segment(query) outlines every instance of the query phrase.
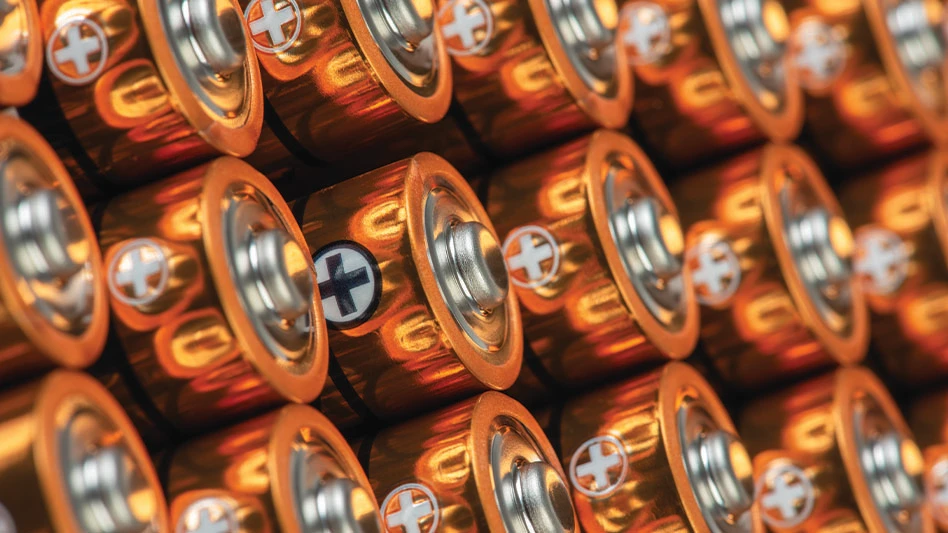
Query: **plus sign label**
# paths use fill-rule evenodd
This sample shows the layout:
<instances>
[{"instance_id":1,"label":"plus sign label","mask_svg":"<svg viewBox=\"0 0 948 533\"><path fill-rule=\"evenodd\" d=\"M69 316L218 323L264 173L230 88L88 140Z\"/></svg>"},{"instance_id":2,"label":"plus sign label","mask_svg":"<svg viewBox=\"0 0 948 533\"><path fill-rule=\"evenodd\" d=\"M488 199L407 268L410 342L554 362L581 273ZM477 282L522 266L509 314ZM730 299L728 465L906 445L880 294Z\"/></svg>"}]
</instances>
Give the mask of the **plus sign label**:
<instances>
[{"instance_id":1,"label":"plus sign label","mask_svg":"<svg viewBox=\"0 0 948 533\"><path fill-rule=\"evenodd\" d=\"M167 258L161 246L151 239L144 238L131 240L121 247L112 257L107 270L107 278L110 291L114 298L128 305L137 306L149 304L159 298L166 291L170 275L170 269Z\"/></svg>"},{"instance_id":2,"label":"plus sign label","mask_svg":"<svg viewBox=\"0 0 948 533\"><path fill-rule=\"evenodd\" d=\"M52 74L65 83L71 85L84 85L96 79L105 69L109 52L107 37L101 26L91 19L83 17L70 17L60 21L47 42L46 51L47 63Z\"/></svg>"},{"instance_id":3,"label":"plus sign label","mask_svg":"<svg viewBox=\"0 0 948 533\"><path fill-rule=\"evenodd\" d=\"M758 480L755 492L756 498L760 505L762 518L770 526L774 528L791 528L799 525L809 518L814 508L816 496L814 488L808 476L799 468L791 464L774 462L767 468Z\"/></svg>"},{"instance_id":4,"label":"plus sign label","mask_svg":"<svg viewBox=\"0 0 948 533\"><path fill-rule=\"evenodd\" d=\"M506 261L511 281L514 285L524 288L533 289L544 286L554 279L558 271L560 260L560 252L558 243L550 232L543 227L530 225L518 228L511 232L506 238L502 246L502 252Z\"/></svg>"},{"instance_id":5,"label":"plus sign label","mask_svg":"<svg viewBox=\"0 0 948 533\"><path fill-rule=\"evenodd\" d=\"M488 44L493 36L494 26L494 19L490 7L485 0L451 0L440 8L437 17L446 49L449 54L456 56L467 56L474 55L482 51Z\"/></svg>"},{"instance_id":6,"label":"plus sign label","mask_svg":"<svg viewBox=\"0 0 948 533\"><path fill-rule=\"evenodd\" d=\"M791 52L794 64L799 74L799 82L806 90L823 90L827 88L837 79L844 69L847 56L846 49L842 39L833 28L820 19L814 17L806 20L796 27L791 37Z\"/></svg>"},{"instance_id":7,"label":"plus sign label","mask_svg":"<svg viewBox=\"0 0 948 533\"><path fill-rule=\"evenodd\" d=\"M0 502L0 533L16 533L15 523L13 519L12 515L6 507Z\"/></svg>"},{"instance_id":8,"label":"plus sign label","mask_svg":"<svg viewBox=\"0 0 948 533\"><path fill-rule=\"evenodd\" d=\"M716 306L728 303L736 292L741 283L741 269L739 259L728 242L712 235L705 235L686 254L686 260L691 268L693 282L697 299L702 305Z\"/></svg>"},{"instance_id":9,"label":"plus sign label","mask_svg":"<svg viewBox=\"0 0 948 533\"><path fill-rule=\"evenodd\" d=\"M287 50L295 43L301 32L302 24L302 13L296 0L252 0L247 6L244 12L244 16L248 24L253 44L258 51L269 54L274 54Z\"/></svg>"},{"instance_id":10,"label":"plus sign label","mask_svg":"<svg viewBox=\"0 0 948 533\"><path fill-rule=\"evenodd\" d=\"M925 479L925 485L926 495L931 507L933 516L940 526L944 528L948 525L948 459L943 459L934 463Z\"/></svg>"},{"instance_id":11,"label":"plus sign label","mask_svg":"<svg viewBox=\"0 0 948 533\"><path fill-rule=\"evenodd\" d=\"M622 42L625 48L628 62L635 66L651 64L656 62L671 50L671 32L667 15L662 7L652 2L633 2L622 8L620 33Z\"/></svg>"},{"instance_id":12,"label":"plus sign label","mask_svg":"<svg viewBox=\"0 0 948 533\"><path fill-rule=\"evenodd\" d=\"M366 249L357 243L349 241L337 241L322 248L313 256L319 290L326 319L329 326L338 329L348 329L362 324L372 316L378 305L381 295L382 282L380 269L373 255Z\"/></svg>"},{"instance_id":13,"label":"plus sign label","mask_svg":"<svg viewBox=\"0 0 948 533\"><path fill-rule=\"evenodd\" d=\"M859 276L865 289L868 293L880 296L888 296L896 292L902 285L908 275L909 265L909 257L906 245L897 234L887 229L876 226L867 226L859 229L856 234L856 252L854 262L854 270Z\"/></svg>"},{"instance_id":14,"label":"plus sign label","mask_svg":"<svg viewBox=\"0 0 948 533\"><path fill-rule=\"evenodd\" d=\"M380 507L385 529L389 533L434 533L437 529L440 517L440 509L433 493L428 487L419 483L407 483L397 487L386 496Z\"/></svg>"},{"instance_id":15,"label":"plus sign label","mask_svg":"<svg viewBox=\"0 0 948 533\"><path fill-rule=\"evenodd\" d=\"M240 531L240 525L237 519L235 507L230 501L218 498L201 498L190 504L181 515L176 526L176 533L236 533Z\"/></svg>"},{"instance_id":16,"label":"plus sign label","mask_svg":"<svg viewBox=\"0 0 948 533\"><path fill-rule=\"evenodd\" d=\"M591 438L578 447L571 458L569 466L569 476L574 489L591 498L601 498L611 494L622 485L628 474L628 459L621 441L612 435L604 435Z\"/></svg>"}]
</instances>

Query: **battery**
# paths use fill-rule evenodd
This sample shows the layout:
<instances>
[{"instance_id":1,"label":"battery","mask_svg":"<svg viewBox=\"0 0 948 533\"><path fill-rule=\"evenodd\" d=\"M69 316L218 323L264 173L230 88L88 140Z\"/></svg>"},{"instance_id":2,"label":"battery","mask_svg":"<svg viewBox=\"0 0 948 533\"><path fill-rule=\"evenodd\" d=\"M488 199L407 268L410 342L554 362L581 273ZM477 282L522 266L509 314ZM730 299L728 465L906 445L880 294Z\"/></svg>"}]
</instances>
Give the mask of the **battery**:
<instances>
[{"instance_id":1,"label":"battery","mask_svg":"<svg viewBox=\"0 0 948 533\"><path fill-rule=\"evenodd\" d=\"M715 156L765 141L781 142L795 139L804 121L803 97L795 72L785 60L789 30L786 12L776 0L627 0L621 3L619 30L629 68L634 72L637 83L632 121L649 151L667 165L680 168L694 165Z\"/></svg>"},{"instance_id":2,"label":"battery","mask_svg":"<svg viewBox=\"0 0 948 533\"><path fill-rule=\"evenodd\" d=\"M157 435L205 431L281 402L310 402L319 394L327 369L327 336L309 251L286 203L267 179L241 160L224 156L212 162L115 198L105 207L100 223L100 235L112 305L115 341L94 372L122 399L150 446Z\"/></svg>"},{"instance_id":3,"label":"battery","mask_svg":"<svg viewBox=\"0 0 948 533\"><path fill-rule=\"evenodd\" d=\"M314 172L306 172L306 166L321 167L330 164L358 174L411 155L417 150L416 138L421 134L420 124L435 123L446 115L451 98L451 70L447 53L434 26L434 0L240 0L263 77L266 125L257 149L247 160L269 176L280 176L285 169L295 170L294 179L312 181ZM323 181L328 171L316 173Z\"/></svg>"},{"instance_id":4,"label":"battery","mask_svg":"<svg viewBox=\"0 0 948 533\"><path fill-rule=\"evenodd\" d=\"M172 523L176 533L219 531L223 532L258 531L303 532L308 531L378 533L381 529L378 505L368 481L354 453L337 429L315 409L304 405L288 405L278 410L184 444L175 451L168 470L167 489Z\"/></svg>"},{"instance_id":5,"label":"battery","mask_svg":"<svg viewBox=\"0 0 948 533\"><path fill-rule=\"evenodd\" d=\"M849 167L862 165L927 142L943 145L948 143L948 97L945 78L945 47L943 31L944 4L936 0L866 0L827 3L815 0L782 0L789 13L792 31L789 58L798 70L805 95L806 129L815 146L838 165Z\"/></svg>"},{"instance_id":6,"label":"battery","mask_svg":"<svg viewBox=\"0 0 948 533\"><path fill-rule=\"evenodd\" d=\"M0 38L4 44L4 67L0 77L0 107L23 105L32 100L36 93L43 67L43 50L40 36L40 17L36 0L16 0L7 4L0 22Z\"/></svg>"},{"instance_id":7,"label":"battery","mask_svg":"<svg viewBox=\"0 0 948 533\"><path fill-rule=\"evenodd\" d=\"M670 362L663 367L618 384L608 386L569 400L552 410L548 431L567 470L580 523L584 532L681 531L758 532L764 530L754 499L753 472L750 459L725 408L711 387L698 372L683 362Z\"/></svg>"},{"instance_id":8,"label":"battery","mask_svg":"<svg viewBox=\"0 0 948 533\"><path fill-rule=\"evenodd\" d=\"M166 503L156 473L142 442L116 400L96 381L84 374L58 369L39 380L4 391L0 396L0 438L5 443L0 452L0 530L11 533L44 531L64 533L82 531L169 532Z\"/></svg>"},{"instance_id":9,"label":"battery","mask_svg":"<svg viewBox=\"0 0 948 533\"><path fill-rule=\"evenodd\" d=\"M337 425L345 428L374 419L393 420L488 389L504 390L514 382L522 361L522 337L519 307L511 290L495 231L472 189L449 163L434 154L423 153L314 193L293 204L315 264L318 287L329 329L330 376L317 407Z\"/></svg>"},{"instance_id":10,"label":"battery","mask_svg":"<svg viewBox=\"0 0 948 533\"><path fill-rule=\"evenodd\" d=\"M85 198L98 198L189 167L220 154L244 157L254 149L262 124L262 91L258 67L235 0L206 0L198 3L112 0L91 3L85 0L40 0L41 32L47 67L36 100L17 111L51 141Z\"/></svg>"},{"instance_id":11,"label":"battery","mask_svg":"<svg viewBox=\"0 0 948 533\"><path fill-rule=\"evenodd\" d=\"M815 163L798 147L772 144L692 174L674 185L672 192L685 228L685 247L697 298L701 305L701 346L725 381L742 388L756 388L834 364L854 364L863 359L868 348L868 310L863 290L852 273L853 237L838 202Z\"/></svg>"},{"instance_id":12,"label":"battery","mask_svg":"<svg viewBox=\"0 0 948 533\"><path fill-rule=\"evenodd\" d=\"M98 358L105 344L108 327L108 295L106 291L104 269L95 233L85 208L66 170L46 141L26 123L7 115L0 115L0 208L3 222L0 226L0 377L0 383L8 383L58 366L81 368L90 365Z\"/></svg>"},{"instance_id":13,"label":"battery","mask_svg":"<svg viewBox=\"0 0 948 533\"><path fill-rule=\"evenodd\" d=\"M948 532L948 422L948 392L941 390L913 400L908 413L910 426L922 451L925 467L922 479L926 499L938 530Z\"/></svg>"},{"instance_id":14,"label":"battery","mask_svg":"<svg viewBox=\"0 0 948 533\"><path fill-rule=\"evenodd\" d=\"M948 319L943 311L948 307L948 212L944 200L948 185L945 176L948 171L948 155L934 150L898 161L864 176L849 180L843 188L841 199L848 219L854 228L856 250L853 267L863 287L871 313L873 353L883 365L887 374L904 385L921 386L948 374Z\"/></svg>"},{"instance_id":15,"label":"battery","mask_svg":"<svg viewBox=\"0 0 948 533\"><path fill-rule=\"evenodd\" d=\"M698 339L698 306L684 258L683 240L678 214L664 183L646 155L632 140L619 132L600 130L588 136L505 167L492 174L486 187L487 208L504 242L501 249L522 311L525 337L529 347L516 393L518 399L528 399L549 392L600 380L644 363L683 358L691 354Z\"/></svg>"},{"instance_id":16,"label":"battery","mask_svg":"<svg viewBox=\"0 0 948 533\"><path fill-rule=\"evenodd\" d=\"M747 404L740 419L740 429L748 449L753 455L757 497L763 518L772 531L866 531L872 533L895 532L933 532L934 528L929 507L925 505L921 481L924 466L920 450L892 397L874 374L861 367L842 368Z\"/></svg>"},{"instance_id":17,"label":"battery","mask_svg":"<svg viewBox=\"0 0 948 533\"><path fill-rule=\"evenodd\" d=\"M565 475L553 449L536 420L522 405L501 393L490 391L442 410L368 436L354 445L379 500L384 528L387 533L450 531L530 533L535 532L573 533L579 531Z\"/></svg>"}]
</instances>

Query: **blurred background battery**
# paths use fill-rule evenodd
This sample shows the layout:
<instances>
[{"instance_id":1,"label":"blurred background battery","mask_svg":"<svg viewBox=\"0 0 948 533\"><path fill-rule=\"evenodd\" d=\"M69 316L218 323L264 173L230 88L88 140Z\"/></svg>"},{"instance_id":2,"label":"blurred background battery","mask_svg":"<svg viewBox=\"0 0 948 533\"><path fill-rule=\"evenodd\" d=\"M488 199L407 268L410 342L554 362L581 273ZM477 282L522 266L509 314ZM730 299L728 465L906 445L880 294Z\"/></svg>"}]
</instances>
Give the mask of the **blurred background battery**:
<instances>
[{"instance_id":1,"label":"blurred background battery","mask_svg":"<svg viewBox=\"0 0 948 533\"><path fill-rule=\"evenodd\" d=\"M912 400L908 413L909 423L924 456L925 469L922 481L926 498L936 525L940 531L948 531L948 390L942 390Z\"/></svg>"},{"instance_id":2,"label":"blurred background battery","mask_svg":"<svg viewBox=\"0 0 948 533\"><path fill-rule=\"evenodd\" d=\"M582 528L586 533L649 531L688 531L763 532L763 525L754 501L754 481L751 461L724 406L710 386L698 372L684 363L672 362L659 369L620 384L607 386L566 401L565 405L553 409L547 428L551 439L558 448L572 484L574 501Z\"/></svg>"},{"instance_id":3,"label":"blurred background battery","mask_svg":"<svg viewBox=\"0 0 948 533\"><path fill-rule=\"evenodd\" d=\"M166 503L156 473L143 444L118 402L95 380L83 374L56 370L42 379L4 391L0 397L0 468L0 529L7 532L111 532L144 533L169 531Z\"/></svg>"},{"instance_id":4,"label":"blurred background battery","mask_svg":"<svg viewBox=\"0 0 948 533\"><path fill-rule=\"evenodd\" d=\"M841 166L860 166L923 143L948 144L948 86L945 79L944 4L936 0L860 0L833 2L810 0L782 0L788 11L791 24L790 54L806 96L806 132L814 147Z\"/></svg>"},{"instance_id":5,"label":"blurred background battery","mask_svg":"<svg viewBox=\"0 0 948 533\"><path fill-rule=\"evenodd\" d=\"M571 533L579 531L564 472L550 443L533 417L523 406L501 393L489 392L442 410L368 436L355 445L381 506L383 524L387 533L448 531L530 533L538 532Z\"/></svg>"},{"instance_id":6,"label":"blurred background battery","mask_svg":"<svg viewBox=\"0 0 948 533\"><path fill-rule=\"evenodd\" d=\"M804 119L803 96L793 70L786 60L788 25L785 12L776 0L632 0L621 3L619 31L630 69L634 71L637 85L632 122L647 149L665 164L684 167L763 141L790 141L798 135Z\"/></svg>"},{"instance_id":7,"label":"blurred background battery","mask_svg":"<svg viewBox=\"0 0 948 533\"><path fill-rule=\"evenodd\" d=\"M262 124L261 88L258 67L236 2L229 0L202 0L198 2L175 2L112 0L93 2L82 0L42 0L40 4L43 46L46 52L47 68L36 100L17 111L50 140L75 180L82 196L89 198L124 190L222 154L246 156L254 149Z\"/></svg>"},{"instance_id":8,"label":"blurred background battery","mask_svg":"<svg viewBox=\"0 0 948 533\"><path fill-rule=\"evenodd\" d=\"M355 455L343 437L326 418L309 406L290 405L270 413L184 444L176 450L170 464L166 486L169 497L171 519L177 533L214 531L231 532L245 531L355 533L378 533L381 529L378 505L368 481Z\"/></svg>"},{"instance_id":9,"label":"blurred background battery","mask_svg":"<svg viewBox=\"0 0 948 533\"><path fill-rule=\"evenodd\" d=\"M698 339L698 308L683 257L683 240L676 209L661 179L645 154L631 139L617 132L601 130L586 137L503 168L492 175L485 190L489 213L503 239L502 252L523 313L524 334L529 346L516 396L531 400L546 392L605 379L636 365L689 356Z\"/></svg>"},{"instance_id":10,"label":"blurred background battery","mask_svg":"<svg viewBox=\"0 0 948 533\"><path fill-rule=\"evenodd\" d=\"M802 531L933 532L934 528L929 507L925 505L921 482L924 467L922 455L900 411L882 383L869 370L856 367L841 369L749 403L741 416L740 429L747 447L753 455L758 500L763 518L773 531Z\"/></svg>"},{"instance_id":11,"label":"blurred background battery","mask_svg":"<svg viewBox=\"0 0 948 533\"><path fill-rule=\"evenodd\" d=\"M35 96L43 68L43 44L41 36L39 11L35 0L14 0L7 3L0 19L0 40L3 44L3 67L0 73L0 107L23 105L29 102Z\"/></svg>"},{"instance_id":12,"label":"blurred background battery","mask_svg":"<svg viewBox=\"0 0 948 533\"><path fill-rule=\"evenodd\" d=\"M787 145L769 145L696 173L675 184L672 191L684 224L686 257L701 307L701 347L725 381L743 388L756 388L835 364L855 364L864 358L868 343L868 310L861 286L852 274L853 237L836 199L815 163L801 149Z\"/></svg>"},{"instance_id":13,"label":"blurred background battery","mask_svg":"<svg viewBox=\"0 0 948 533\"><path fill-rule=\"evenodd\" d=\"M309 251L287 205L267 179L241 160L225 157L111 200L102 214L100 233L112 302L114 341L94 371L123 401L150 446L178 430L189 433L209 430L284 401L309 402L320 393L327 369L327 337Z\"/></svg>"},{"instance_id":14,"label":"blurred background battery","mask_svg":"<svg viewBox=\"0 0 948 533\"><path fill-rule=\"evenodd\" d=\"M515 381L522 361L522 336L519 307L509 284L496 233L474 192L452 166L437 155L422 153L315 193L292 206L313 255L322 303L330 330L330 378L317 406L336 424L345 428L364 420L401 418L489 389L504 390Z\"/></svg>"},{"instance_id":15,"label":"blurred background battery","mask_svg":"<svg viewBox=\"0 0 948 533\"><path fill-rule=\"evenodd\" d=\"M80 368L90 365L98 358L105 344L108 330L108 298L101 256L94 230L80 198L66 170L46 141L26 123L8 116L0 116L0 248L0 339L0 383L4 384L58 366Z\"/></svg>"}]
</instances>

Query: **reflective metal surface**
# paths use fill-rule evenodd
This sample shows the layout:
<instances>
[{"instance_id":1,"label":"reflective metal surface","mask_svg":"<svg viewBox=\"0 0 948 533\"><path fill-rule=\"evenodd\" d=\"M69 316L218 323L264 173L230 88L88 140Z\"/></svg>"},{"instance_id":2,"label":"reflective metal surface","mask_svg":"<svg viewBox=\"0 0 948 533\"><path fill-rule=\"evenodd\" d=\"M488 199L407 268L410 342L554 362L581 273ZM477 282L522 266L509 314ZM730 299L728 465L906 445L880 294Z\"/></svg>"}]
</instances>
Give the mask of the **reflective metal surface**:
<instances>
[{"instance_id":1,"label":"reflective metal surface","mask_svg":"<svg viewBox=\"0 0 948 533\"><path fill-rule=\"evenodd\" d=\"M12 0L5 3L0 13L0 105L7 106L23 105L35 97L43 65L43 46L40 37L41 33L38 9L35 0Z\"/></svg>"}]
</instances>

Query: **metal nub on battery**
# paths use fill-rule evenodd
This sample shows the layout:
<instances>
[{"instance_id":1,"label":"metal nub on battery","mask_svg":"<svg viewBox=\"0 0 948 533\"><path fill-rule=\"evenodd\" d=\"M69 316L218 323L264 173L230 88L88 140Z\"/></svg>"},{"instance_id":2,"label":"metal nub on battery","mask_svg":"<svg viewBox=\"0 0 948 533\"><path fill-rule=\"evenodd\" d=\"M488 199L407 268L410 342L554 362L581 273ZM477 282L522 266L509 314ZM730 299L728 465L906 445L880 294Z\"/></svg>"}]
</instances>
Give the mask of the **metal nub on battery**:
<instances>
[{"instance_id":1,"label":"metal nub on battery","mask_svg":"<svg viewBox=\"0 0 948 533\"><path fill-rule=\"evenodd\" d=\"M148 411L163 424L185 432L201 429L283 401L309 402L319 394L327 367L327 340L310 254L287 206L270 182L247 164L231 157L221 159L112 200L105 210L100 228L119 342L130 359L130 375L121 364L115 366L122 380L102 376L110 383L120 382L144 392Z\"/></svg>"},{"instance_id":2,"label":"metal nub on battery","mask_svg":"<svg viewBox=\"0 0 948 533\"><path fill-rule=\"evenodd\" d=\"M255 528L259 523L271 524L275 531L323 531L333 533L379 533L382 529L377 502L367 479L355 455L337 429L322 415L309 406L290 405L276 411L186 443L176 449L170 463L167 485L172 522L177 533L204 531L203 527L212 527L217 531L235 532Z\"/></svg>"},{"instance_id":3,"label":"metal nub on battery","mask_svg":"<svg viewBox=\"0 0 948 533\"><path fill-rule=\"evenodd\" d=\"M423 153L314 193L296 206L309 248L313 251L319 289L330 330L330 344L338 366L319 401L320 410L338 425L347 426L376 417L390 420L486 389L504 390L515 381L523 357L519 307L509 283L497 234L473 191L452 166L436 155Z\"/></svg>"},{"instance_id":4,"label":"metal nub on battery","mask_svg":"<svg viewBox=\"0 0 948 533\"><path fill-rule=\"evenodd\" d=\"M56 370L38 381L5 391L0 397L0 436L6 444L0 452L0 477L5 480L0 486L0 526L5 531L69 531L145 533L155 531L168 531L168 516L162 489L144 446L118 402L97 382L84 374Z\"/></svg>"},{"instance_id":5,"label":"metal nub on battery","mask_svg":"<svg viewBox=\"0 0 948 533\"><path fill-rule=\"evenodd\" d=\"M841 369L749 404L741 418L741 431L753 456L758 498L765 523L778 530L791 528L804 530L830 523L848 530L901 532L934 530L929 507L925 503L922 481L924 466L922 454L894 401L879 380L868 370L856 367Z\"/></svg>"},{"instance_id":6,"label":"metal nub on battery","mask_svg":"<svg viewBox=\"0 0 948 533\"><path fill-rule=\"evenodd\" d=\"M648 361L687 357L698 340L698 309L684 257L683 239L677 211L664 184L648 158L634 142L620 133L602 130L587 137L501 169L491 176L486 196L489 212L504 240L502 249L522 310L526 339L538 364L525 365L521 382L526 386L539 384L551 389L593 381Z\"/></svg>"},{"instance_id":7,"label":"metal nub on battery","mask_svg":"<svg viewBox=\"0 0 948 533\"><path fill-rule=\"evenodd\" d=\"M801 149L773 144L686 178L672 189L686 228L686 254L701 309L703 347L727 382L744 387L755 387L827 365L856 363L864 357L868 343L868 311L862 289L852 274L853 237L834 196L814 162Z\"/></svg>"},{"instance_id":8,"label":"metal nub on battery","mask_svg":"<svg viewBox=\"0 0 948 533\"><path fill-rule=\"evenodd\" d=\"M0 107L22 105L32 100L36 93L43 67L43 47L42 43L39 12L35 0L16 0L7 4L0 18L0 71Z\"/></svg>"},{"instance_id":9,"label":"metal nub on battery","mask_svg":"<svg viewBox=\"0 0 948 533\"><path fill-rule=\"evenodd\" d=\"M93 363L104 347L108 326L108 300L99 248L92 225L80 198L67 173L45 140L26 123L8 116L0 116L0 263L0 329L3 333L4 360L0 373L0 382L6 382L58 366L81 368Z\"/></svg>"},{"instance_id":10,"label":"metal nub on battery","mask_svg":"<svg viewBox=\"0 0 948 533\"><path fill-rule=\"evenodd\" d=\"M472 529L486 531L573 533L579 531L565 475L552 447L532 415L517 402L497 392L489 392L446 409L385 430L358 443L361 457L367 458L364 465L381 504L382 521L387 532ZM443 476L450 472L458 475L445 484Z\"/></svg>"}]
</instances>

